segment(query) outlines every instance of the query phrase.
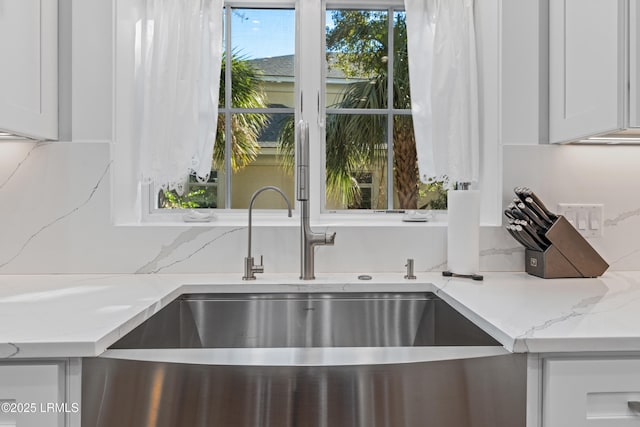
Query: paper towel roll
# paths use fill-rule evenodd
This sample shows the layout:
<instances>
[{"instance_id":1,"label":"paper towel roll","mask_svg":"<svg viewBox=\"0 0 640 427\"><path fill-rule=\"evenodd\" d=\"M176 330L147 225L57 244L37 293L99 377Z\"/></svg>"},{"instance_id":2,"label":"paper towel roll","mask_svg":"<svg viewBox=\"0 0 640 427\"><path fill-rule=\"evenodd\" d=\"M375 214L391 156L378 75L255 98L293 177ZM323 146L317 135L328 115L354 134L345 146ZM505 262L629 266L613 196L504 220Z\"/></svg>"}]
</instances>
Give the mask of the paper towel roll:
<instances>
[{"instance_id":1,"label":"paper towel roll","mask_svg":"<svg viewBox=\"0 0 640 427\"><path fill-rule=\"evenodd\" d=\"M477 274L479 270L479 242L480 208L480 195L478 190L449 190L448 195L448 269L451 273L464 275Z\"/></svg>"}]
</instances>

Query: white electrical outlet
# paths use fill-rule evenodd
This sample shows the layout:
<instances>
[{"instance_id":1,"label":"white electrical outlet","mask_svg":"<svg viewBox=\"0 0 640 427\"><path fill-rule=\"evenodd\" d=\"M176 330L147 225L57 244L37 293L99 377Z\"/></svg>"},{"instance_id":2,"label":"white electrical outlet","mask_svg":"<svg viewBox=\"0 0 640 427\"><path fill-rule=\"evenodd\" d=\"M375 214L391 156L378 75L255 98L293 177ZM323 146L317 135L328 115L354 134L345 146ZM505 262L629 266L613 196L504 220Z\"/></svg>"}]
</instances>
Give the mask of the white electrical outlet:
<instances>
[{"instance_id":1,"label":"white electrical outlet","mask_svg":"<svg viewBox=\"0 0 640 427\"><path fill-rule=\"evenodd\" d=\"M564 216L584 237L602 237L603 233L604 204L579 204L559 203L557 213Z\"/></svg>"}]
</instances>

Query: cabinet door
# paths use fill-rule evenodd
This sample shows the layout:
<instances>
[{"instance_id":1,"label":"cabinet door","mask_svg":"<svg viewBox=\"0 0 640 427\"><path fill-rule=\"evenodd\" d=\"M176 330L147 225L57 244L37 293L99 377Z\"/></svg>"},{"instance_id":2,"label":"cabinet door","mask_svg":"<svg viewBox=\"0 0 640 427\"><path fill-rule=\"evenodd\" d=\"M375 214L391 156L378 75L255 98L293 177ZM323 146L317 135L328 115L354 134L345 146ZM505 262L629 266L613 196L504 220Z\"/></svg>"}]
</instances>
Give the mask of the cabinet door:
<instances>
[{"instance_id":1,"label":"cabinet door","mask_svg":"<svg viewBox=\"0 0 640 427\"><path fill-rule=\"evenodd\" d=\"M63 369L59 363L49 364L16 364L0 365L0 427L40 427L45 426L64 427L66 408L65 403L64 384L62 375Z\"/></svg>"},{"instance_id":2,"label":"cabinet door","mask_svg":"<svg viewBox=\"0 0 640 427\"><path fill-rule=\"evenodd\" d=\"M619 0L554 0L549 2L549 136L551 142L565 142L622 128L623 53L624 48L623 2Z\"/></svg>"},{"instance_id":3,"label":"cabinet door","mask_svg":"<svg viewBox=\"0 0 640 427\"><path fill-rule=\"evenodd\" d=\"M0 73L0 130L40 139L56 139L58 131L57 92L58 85L57 58L57 0L0 0L0 56L1 60Z\"/></svg>"},{"instance_id":4,"label":"cabinet door","mask_svg":"<svg viewBox=\"0 0 640 427\"><path fill-rule=\"evenodd\" d=\"M629 5L630 9L630 18L629 22L630 26L629 65L630 69L629 75L630 79L629 118L629 125L632 127L640 127L640 6L637 0L632 0Z\"/></svg>"},{"instance_id":5,"label":"cabinet door","mask_svg":"<svg viewBox=\"0 0 640 427\"><path fill-rule=\"evenodd\" d=\"M640 425L640 413L629 408L628 402L640 402L640 359L556 359L546 361L544 365L543 410L543 427L628 427Z\"/></svg>"}]
</instances>

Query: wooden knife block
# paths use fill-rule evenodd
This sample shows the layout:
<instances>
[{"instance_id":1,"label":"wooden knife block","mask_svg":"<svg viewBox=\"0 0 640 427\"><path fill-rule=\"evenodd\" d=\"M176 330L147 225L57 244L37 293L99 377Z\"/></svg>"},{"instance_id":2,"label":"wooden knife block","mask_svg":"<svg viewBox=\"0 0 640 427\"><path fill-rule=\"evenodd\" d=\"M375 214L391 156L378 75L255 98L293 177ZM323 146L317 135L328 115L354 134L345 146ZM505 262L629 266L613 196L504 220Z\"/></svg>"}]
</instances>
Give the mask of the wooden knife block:
<instances>
[{"instance_id":1,"label":"wooden knife block","mask_svg":"<svg viewBox=\"0 0 640 427\"><path fill-rule=\"evenodd\" d=\"M525 269L528 274L544 278L566 278L597 277L603 274L609 266L604 260L586 240L563 216L559 216L544 236L552 243L544 252L527 249L525 253Z\"/></svg>"}]
</instances>

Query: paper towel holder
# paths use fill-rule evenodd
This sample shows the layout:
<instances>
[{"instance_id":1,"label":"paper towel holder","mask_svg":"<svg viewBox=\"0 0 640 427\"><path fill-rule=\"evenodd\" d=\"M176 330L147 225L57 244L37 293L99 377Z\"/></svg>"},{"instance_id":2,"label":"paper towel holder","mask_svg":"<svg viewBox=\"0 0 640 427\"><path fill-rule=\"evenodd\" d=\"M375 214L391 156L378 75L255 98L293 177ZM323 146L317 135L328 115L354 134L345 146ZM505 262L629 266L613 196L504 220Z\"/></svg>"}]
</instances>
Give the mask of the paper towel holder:
<instances>
[{"instance_id":1,"label":"paper towel holder","mask_svg":"<svg viewBox=\"0 0 640 427\"><path fill-rule=\"evenodd\" d=\"M483 280L483 276L477 273L479 269L479 233L480 215L479 211L480 199L478 190L472 190L470 182L455 182L453 188L447 192L447 200L449 215L447 237L447 258L448 270L441 272L444 277L468 278L479 281ZM464 219L458 215L452 216L452 212L465 212ZM459 242L462 235L464 243L461 248Z\"/></svg>"}]
</instances>

